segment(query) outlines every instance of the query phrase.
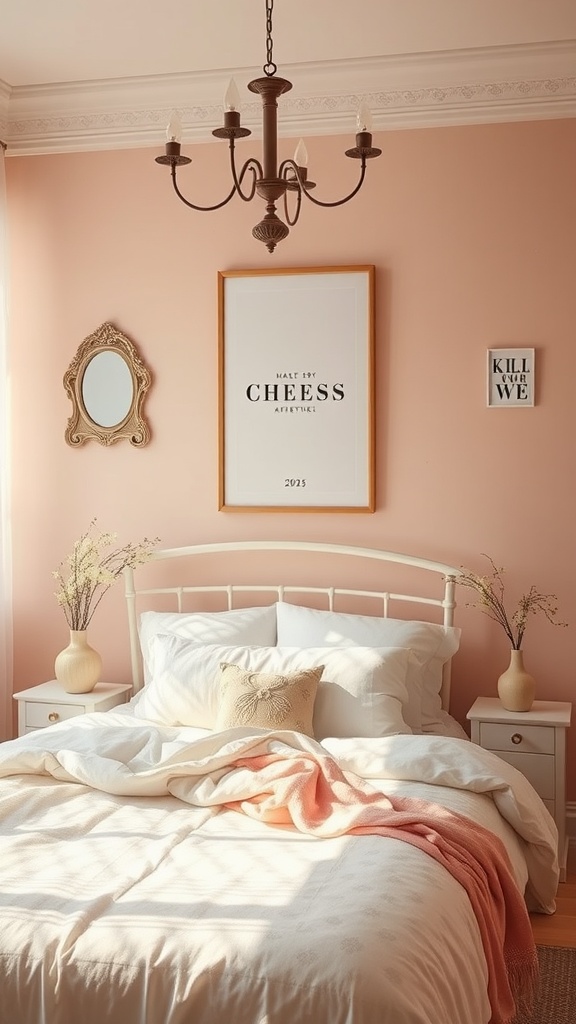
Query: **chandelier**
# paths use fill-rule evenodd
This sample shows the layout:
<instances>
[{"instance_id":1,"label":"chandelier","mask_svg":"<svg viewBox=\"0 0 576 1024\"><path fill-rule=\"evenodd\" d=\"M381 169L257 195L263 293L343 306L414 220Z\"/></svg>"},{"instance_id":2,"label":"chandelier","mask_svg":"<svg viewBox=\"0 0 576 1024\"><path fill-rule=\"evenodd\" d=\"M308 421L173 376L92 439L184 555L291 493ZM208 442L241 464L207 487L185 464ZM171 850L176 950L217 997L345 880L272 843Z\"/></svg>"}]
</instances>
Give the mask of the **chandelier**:
<instances>
[{"instance_id":1,"label":"chandelier","mask_svg":"<svg viewBox=\"0 0 576 1024\"><path fill-rule=\"evenodd\" d=\"M298 222L303 196L319 207L337 207L351 200L359 192L365 177L367 160L381 155L381 150L372 146L371 122L370 113L364 103L360 105L357 118L356 146L344 152L347 157L360 161L360 171L357 183L350 193L341 199L331 202L321 201L311 194L316 185L308 177L306 148L302 140L298 143L293 159L285 159L278 165L277 98L292 88L292 82L276 76L277 68L273 61L272 18L274 0L266 0L266 62L263 67L264 77L257 78L248 83L248 90L261 96L263 121L262 162L253 157L248 158L241 168L237 169L235 154L235 141L250 135L251 131L240 124L240 97L233 79L225 95L224 125L211 132L216 138L228 140L232 186L226 198L211 206L200 206L186 199L178 187L176 175L177 167L191 163L191 159L181 154L181 129L178 118L174 114L168 126L165 153L156 158L156 163L170 165L173 186L179 198L189 207L198 211L213 211L225 206L236 194L245 202L251 201L256 194L267 203L264 218L252 230L253 237L264 243L270 254L289 233L289 229ZM284 221L276 214L276 203L283 200Z\"/></svg>"}]
</instances>

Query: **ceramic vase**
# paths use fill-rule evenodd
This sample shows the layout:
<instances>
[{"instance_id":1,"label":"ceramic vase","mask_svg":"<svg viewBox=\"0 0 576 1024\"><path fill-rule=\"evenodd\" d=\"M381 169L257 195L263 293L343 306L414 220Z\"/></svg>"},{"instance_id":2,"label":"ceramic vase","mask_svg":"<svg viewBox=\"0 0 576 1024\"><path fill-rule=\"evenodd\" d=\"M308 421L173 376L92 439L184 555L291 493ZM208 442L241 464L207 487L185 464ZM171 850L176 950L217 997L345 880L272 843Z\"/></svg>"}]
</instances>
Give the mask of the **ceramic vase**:
<instances>
[{"instance_id":1,"label":"ceramic vase","mask_svg":"<svg viewBox=\"0 0 576 1024\"><path fill-rule=\"evenodd\" d=\"M70 629L70 644L55 657L55 677L67 693L86 693L91 691L100 678L102 663L99 653L87 643L87 630L74 630Z\"/></svg>"},{"instance_id":2,"label":"ceramic vase","mask_svg":"<svg viewBox=\"0 0 576 1024\"><path fill-rule=\"evenodd\" d=\"M535 679L524 670L523 651L512 649L509 667L498 679L498 695L503 706L506 710L520 712L529 711L534 701L535 691Z\"/></svg>"}]
</instances>

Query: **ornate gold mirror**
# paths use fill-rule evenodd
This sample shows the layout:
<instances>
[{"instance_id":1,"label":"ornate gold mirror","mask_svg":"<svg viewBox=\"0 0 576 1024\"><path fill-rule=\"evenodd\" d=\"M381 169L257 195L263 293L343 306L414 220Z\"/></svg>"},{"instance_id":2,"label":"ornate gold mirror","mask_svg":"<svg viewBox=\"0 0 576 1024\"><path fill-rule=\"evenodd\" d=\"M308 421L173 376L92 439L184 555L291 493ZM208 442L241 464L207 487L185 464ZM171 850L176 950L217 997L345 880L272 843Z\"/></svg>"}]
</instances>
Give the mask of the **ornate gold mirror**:
<instances>
[{"instance_id":1,"label":"ornate gold mirror","mask_svg":"<svg viewBox=\"0 0 576 1024\"><path fill-rule=\"evenodd\" d=\"M72 403L73 409L65 434L66 441L72 446L79 446L89 439L94 439L104 445L110 445L122 439L128 439L133 446L141 447L150 440L150 431L142 415L142 403L151 382L150 373L139 357L132 342L110 323L105 323L82 342L63 379L64 386Z\"/></svg>"}]
</instances>

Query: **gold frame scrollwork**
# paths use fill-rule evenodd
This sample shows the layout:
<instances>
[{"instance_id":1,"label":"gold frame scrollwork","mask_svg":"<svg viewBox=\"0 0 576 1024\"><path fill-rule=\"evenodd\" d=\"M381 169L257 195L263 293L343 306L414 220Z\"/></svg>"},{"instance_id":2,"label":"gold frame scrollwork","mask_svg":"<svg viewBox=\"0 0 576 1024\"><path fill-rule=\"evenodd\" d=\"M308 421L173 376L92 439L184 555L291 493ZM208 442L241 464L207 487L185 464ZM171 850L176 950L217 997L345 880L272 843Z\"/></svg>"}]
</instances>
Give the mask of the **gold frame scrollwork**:
<instances>
[{"instance_id":1,"label":"gold frame scrollwork","mask_svg":"<svg viewBox=\"0 0 576 1024\"><path fill-rule=\"evenodd\" d=\"M77 447L92 439L105 446L109 446L124 438L136 447L141 447L147 444L151 436L150 430L142 414L142 405L152 379L150 372L139 356L133 343L110 323L105 322L81 343L63 378L64 387L72 403L73 408L65 433L66 442L73 447ZM85 372L92 359L101 352L115 352L125 361L132 380L132 398L126 415L117 423L112 426L102 426L93 420L85 405L82 386Z\"/></svg>"}]
</instances>

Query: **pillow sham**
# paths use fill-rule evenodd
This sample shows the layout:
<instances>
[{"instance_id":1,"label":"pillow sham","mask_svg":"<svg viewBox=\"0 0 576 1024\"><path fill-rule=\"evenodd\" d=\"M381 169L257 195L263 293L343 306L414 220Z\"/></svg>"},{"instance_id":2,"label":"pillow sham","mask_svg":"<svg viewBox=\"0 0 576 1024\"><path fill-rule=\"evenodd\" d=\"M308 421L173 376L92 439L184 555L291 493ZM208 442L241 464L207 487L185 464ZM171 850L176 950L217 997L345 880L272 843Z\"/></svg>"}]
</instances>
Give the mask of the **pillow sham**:
<instances>
[{"instance_id":1,"label":"pillow sham","mask_svg":"<svg viewBox=\"0 0 576 1024\"><path fill-rule=\"evenodd\" d=\"M315 738L360 736L372 737L411 732L402 716L402 705L408 701L405 683L409 652L405 648L313 647L302 650L294 647L244 647L195 644L172 635L157 635L151 642L153 650L153 678L140 693L134 709L134 716L170 725L187 725L214 729L218 718L220 663L232 663L247 671L285 674L325 666L317 691L313 719L313 730Z\"/></svg>"},{"instance_id":2,"label":"pillow sham","mask_svg":"<svg viewBox=\"0 0 576 1024\"><path fill-rule=\"evenodd\" d=\"M232 644L258 646L270 646L276 644L276 610L273 604L269 606L243 608L217 612L178 613L146 611L141 614L139 622L139 634L144 667L144 682L148 683L151 677L150 654L150 643L153 637L159 634L170 634L208 644Z\"/></svg>"},{"instance_id":3,"label":"pillow sham","mask_svg":"<svg viewBox=\"0 0 576 1024\"><path fill-rule=\"evenodd\" d=\"M287 674L259 673L245 670L234 664L222 663L220 667L219 688L219 704L215 725L217 732L236 727L252 727L266 729L287 729L313 736L313 709L318 685L324 666Z\"/></svg>"},{"instance_id":4,"label":"pillow sham","mask_svg":"<svg viewBox=\"0 0 576 1024\"><path fill-rule=\"evenodd\" d=\"M277 642L279 646L296 645L302 648L318 645L344 647L349 644L376 647L390 646L407 648L410 652L406 679L408 698L403 707L403 717L413 732L433 732L443 724L440 692L444 665L458 651L461 629L422 621L397 619L313 609L279 601L276 605L277 621Z\"/></svg>"}]
</instances>

